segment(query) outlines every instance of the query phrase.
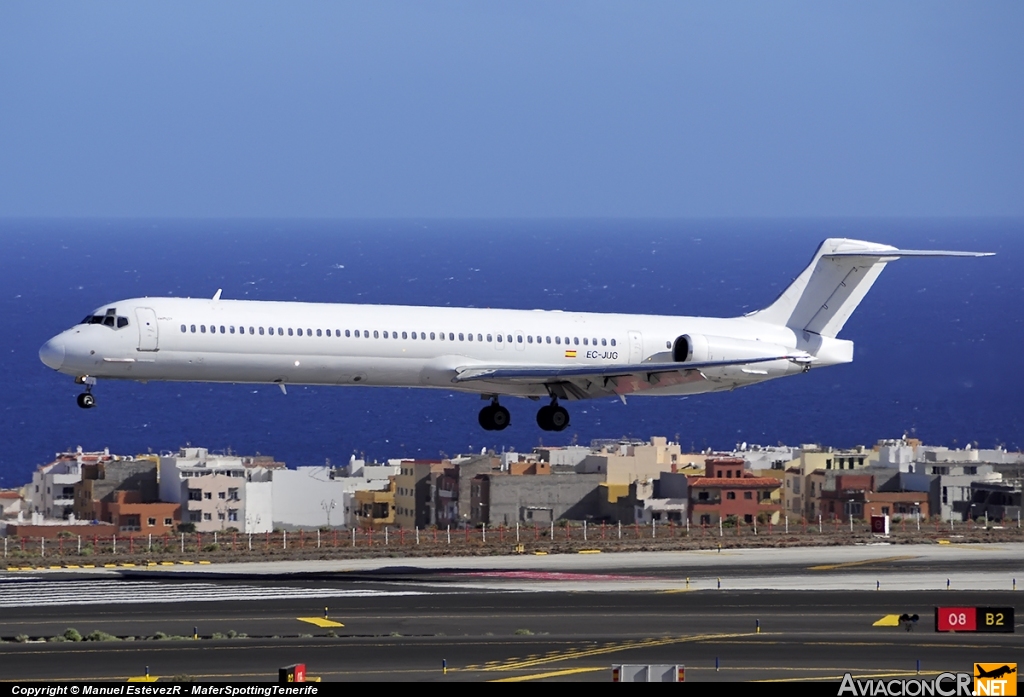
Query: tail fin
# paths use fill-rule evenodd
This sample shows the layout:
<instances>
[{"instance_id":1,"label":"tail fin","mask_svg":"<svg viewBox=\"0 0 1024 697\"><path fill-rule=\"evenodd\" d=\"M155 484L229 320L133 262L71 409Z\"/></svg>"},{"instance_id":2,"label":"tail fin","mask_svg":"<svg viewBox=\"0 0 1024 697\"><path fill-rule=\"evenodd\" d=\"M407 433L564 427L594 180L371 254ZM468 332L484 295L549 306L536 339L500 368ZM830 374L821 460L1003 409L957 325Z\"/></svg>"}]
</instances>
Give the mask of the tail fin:
<instances>
[{"instance_id":1,"label":"tail fin","mask_svg":"<svg viewBox=\"0 0 1024 697\"><path fill-rule=\"evenodd\" d=\"M918 250L901 250L891 246L857 240L829 238L820 245L810 263L780 296L776 301L766 308L749 314L750 318L828 337L836 337L886 265L900 257L917 256L989 256L989 253Z\"/></svg>"}]
</instances>

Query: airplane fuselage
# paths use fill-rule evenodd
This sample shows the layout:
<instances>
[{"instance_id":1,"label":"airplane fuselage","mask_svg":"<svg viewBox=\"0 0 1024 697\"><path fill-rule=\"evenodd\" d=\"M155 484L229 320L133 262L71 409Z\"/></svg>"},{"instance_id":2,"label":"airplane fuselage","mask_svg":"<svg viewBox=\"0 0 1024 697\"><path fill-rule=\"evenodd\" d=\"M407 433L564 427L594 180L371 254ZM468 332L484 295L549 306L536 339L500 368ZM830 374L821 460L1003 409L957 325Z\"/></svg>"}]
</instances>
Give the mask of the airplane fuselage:
<instances>
[{"instance_id":1,"label":"airplane fuselage","mask_svg":"<svg viewBox=\"0 0 1024 697\"><path fill-rule=\"evenodd\" d=\"M359 385L439 388L485 394L545 396L549 393L541 384L454 383L457 371L474 366L613 366L672 361L672 344L682 333L722 336L796 349L801 343L792 329L741 318L732 319L546 311L166 298L126 299L100 308L91 316L103 319L111 309L115 321L78 324L50 340L40 352L45 363L65 374L103 379L154 380L310 385ZM706 379L643 390L637 394L689 394L726 389L801 372L803 368L790 360L777 360L747 370L735 365L701 371Z\"/></svg>"}]
</instances>

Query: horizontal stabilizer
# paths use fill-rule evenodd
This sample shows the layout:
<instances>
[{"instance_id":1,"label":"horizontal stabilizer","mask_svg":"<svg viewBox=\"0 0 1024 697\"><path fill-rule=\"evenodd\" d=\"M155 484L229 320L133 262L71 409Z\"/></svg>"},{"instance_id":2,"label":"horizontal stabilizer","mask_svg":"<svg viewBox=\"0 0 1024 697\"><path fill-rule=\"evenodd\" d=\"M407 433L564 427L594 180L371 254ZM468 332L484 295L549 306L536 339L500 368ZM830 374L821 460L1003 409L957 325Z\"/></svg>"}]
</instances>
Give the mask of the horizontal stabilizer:
<instances>
[{"instance_id":1,"label":"horizontal stabilizer","mask_svg":"<svg viewBox=\"0 0 1024 697\"><path fill-rule=\"evenodd\" d=\"M824 257L855 257L878 258L923 257L980 257L995 256L994 252L979 252L932 250L906 250L894 249L890 251L848 251L831 253L822 255Z\"/></svg>"}]
</instances>

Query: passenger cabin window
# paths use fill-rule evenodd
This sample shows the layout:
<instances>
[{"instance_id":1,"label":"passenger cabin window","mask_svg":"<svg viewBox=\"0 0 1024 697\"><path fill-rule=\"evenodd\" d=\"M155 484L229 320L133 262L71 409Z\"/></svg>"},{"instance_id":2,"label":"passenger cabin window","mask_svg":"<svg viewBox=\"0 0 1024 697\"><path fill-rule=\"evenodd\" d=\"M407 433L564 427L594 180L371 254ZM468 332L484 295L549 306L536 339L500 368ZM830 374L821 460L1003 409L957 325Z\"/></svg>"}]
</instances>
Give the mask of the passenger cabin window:
<instances>
[{"instance_id":1,"label":"passenger cabin window","mask_svg":"<svg viewBox=\"0 0 1024 697\"><path fill-rule=\"evenodd\" d=\"M187 331L186 325L184 324L182 324L180 328L181 328L181 332L184 333Z\"/></svg>"}]
</instances>

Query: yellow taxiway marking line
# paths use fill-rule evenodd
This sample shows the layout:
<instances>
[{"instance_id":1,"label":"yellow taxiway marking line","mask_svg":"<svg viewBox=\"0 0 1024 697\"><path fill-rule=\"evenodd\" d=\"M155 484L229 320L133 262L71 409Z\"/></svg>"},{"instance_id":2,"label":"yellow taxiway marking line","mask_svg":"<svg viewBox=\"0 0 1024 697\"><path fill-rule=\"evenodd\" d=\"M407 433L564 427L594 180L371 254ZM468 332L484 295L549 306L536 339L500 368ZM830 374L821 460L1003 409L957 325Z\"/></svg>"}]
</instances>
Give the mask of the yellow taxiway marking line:
<instances>
[{"instance_id":1,"label":"yellow taxiway marking line","mask_svg":"<svg viewBox=\"0 0 1024 697\"><path fill-rule=\"evenodd\" d=\"M735 634L712 634L677 637L655 638L619 644L613 644L587 649L572 649L542 658L526 660L518 659L513 659L501 665L485 668L484 671L507 671L528 668L551 663L574 659L615 653L636 648L644 648L719 639L755 636L755 633L737 633Z\"/></svg>"},{"instance_id":2,"label":"yellow taxiway marking line","mask_svg":"<svg viewBox=\"0 0 1024 697\"><path fill-rule=\"evenodd\" d=\"M894 627L899 626L899 616L894 614L887 614L872 624L872 626L879 627Z\"/></svg>"},{"instance_id":3,"label":"yellow taxiway marking line","mask_svg":"<svg viewBox=\"0 0 1024 697\"><path fill-rule=\"evenodd\" d=\"M199 561L198 563L201 565L208 565L212 563L209 561Z\"/></svg>"},{"instance_id":4,"label":"yellow taxiway marking line","mask_svg":"<svg viewBox=\"0 0 1024 697\"><path fill-rule=\"evenodd\" d=\"M578 554L598 554L602 553L601 550L595 549L588 549L586 550L580 550L579 549Z\"/></svg>"},{"instance_id":5,"label":"yellow taxiway marking line","mask_svg":"<svg viewBox=\"0 0 1024 697\"><path fill-rule=\"evenodd\" d=\"M135 676L127 678L127 682L154 682L158 681L159 677L150 675L143 676Z\"/></svg>"},{"instance_id":6,"label":"yellow taxiway marking line","mask_svg":"<svg viewBox=\"0 0 1024 697\"><path fill-rule=\"evenodd\" d=\"M916 556L910 555L903 555L901 556L893 556L881 558L840 563L814 566L808 568L808 570L822 571L866 565L918 558Z\"/></svg>"},{"instance_id":7,"label":"yellow taxiway marking line","mask_svg":"<svg viewBox=\"0 0 1024 697\"><path fill-rule=\"evenodd\" d=\"M522 682L583 673L594 672L604 670L609 670L609 668L604 666L598 667L584 667L550 672L519 676L491 680L488 682Z\"/></svg>"},{"instance_id":8,"label":"yellow taxiway marking line","mask_svg":"<svg viewBox=\"0 0 1024 697\"><path fill-rule=\"evenodd\" d=\"M671 589L660 591L660 593L665 594L672 594L681 593L692 592L697 589L687 588L682 588L678 589Z\"/></svg>"},{"instance_id":9,"label":"yellow taxiway marking line","mask_svg":"<svg viewBox=\"0 0 1024 697\"><path fill-rule=\"evenodd\" d=\"M172 566L176 563L168 561L167 561L159 563L162 566Z\"/></svg>"},{"instance_id":10,"label":"yellow taxiway marking line","mask_svg":"<svg viewBox=\"0 0 1024 697\"><path fill-rule=\"evenodd\" d=\"M328 627L344 627L344 624L326 618L314 617L298 617L297 620L315 625L315 626L327 628Z\"/></svg>"},{"instance_id":11,"label":"yellow taxiway marking line","mask_svg":"<svg viewBox=\"0 0 1024 697\"><path fill-rule=\"evenodd\" d=\"M134 567L137 565L133 563L122 563L121 566L131 568L129 567Z\"/></svg>"},{"instance_id":12,"label":"yellow taxiway marking line","mask_svg":"<svg viewBox=\"0 0 1024 697\"><path fill-rule=\"evenodd\" d=\"M194 565L194 562L190 561L181 561L177 563L179 563L182 565Z\"/></svg>"},{"instance_id":13,"label":"yellow taxiway marking line","mask_svg":"<svg viewBox=\"0 0 1024 697\"><path fill-rule=\"evenodd\" d=\"M868 679L891 678L914 676L939 675L940 671L921 671L920 673L913 671L906 671L886 673L860 674L853 674L851 670L850 674L853 679ZM794 682L835 680L840 681L844 679L845 674L838 675L820 676L789 678L779 678L756 680L750 682Z\"/></svg>"}]
</instances>

